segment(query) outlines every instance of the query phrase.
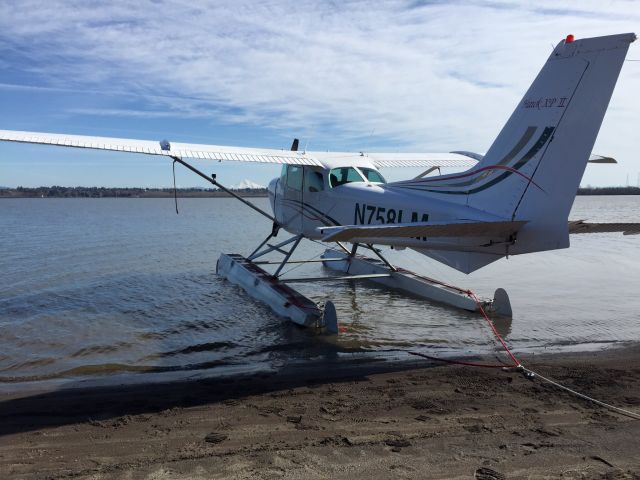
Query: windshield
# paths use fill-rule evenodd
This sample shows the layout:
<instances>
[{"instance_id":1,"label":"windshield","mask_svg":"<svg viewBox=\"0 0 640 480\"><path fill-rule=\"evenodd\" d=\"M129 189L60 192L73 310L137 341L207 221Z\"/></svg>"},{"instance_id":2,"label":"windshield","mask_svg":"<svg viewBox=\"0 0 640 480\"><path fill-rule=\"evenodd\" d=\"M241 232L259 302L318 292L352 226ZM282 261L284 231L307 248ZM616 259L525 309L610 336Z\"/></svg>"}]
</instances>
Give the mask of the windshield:
<instances>
[{"instance_id":1,"label":"windshield","mask_svg":"<svg viewBox=\"0 0 640 480\"><path fill-rule=\"evenodd\" d=\"M367 180L372 183L386 183L386 181L382 175L376 170L369 168L363 167L359 167L359 169Z\"/></svg>"},{"instance_id":2,"label":"windshield","mask_svg":"<svg viewBox=\"0 0 640 480\"><path fill-rule=\"evenodd\" d=\"M336 187L347 183L356 182L362 182L365 180L362 176L355 168L351 167L341 167L339 168L335 168L330 170L329 178L331 187Z\"/></svg>"}]
</instances>

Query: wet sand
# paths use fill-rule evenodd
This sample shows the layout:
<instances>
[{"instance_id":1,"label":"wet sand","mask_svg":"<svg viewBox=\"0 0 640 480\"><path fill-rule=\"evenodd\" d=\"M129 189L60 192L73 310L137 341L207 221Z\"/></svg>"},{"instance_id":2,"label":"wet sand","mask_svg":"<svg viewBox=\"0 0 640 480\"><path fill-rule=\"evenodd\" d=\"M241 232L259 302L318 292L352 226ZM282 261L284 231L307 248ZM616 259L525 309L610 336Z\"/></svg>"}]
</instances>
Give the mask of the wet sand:
<instances>
[{"instance_id":1,"label":"wet sand","mask_svg":"<svg viewBox=\"0 0 640 480\"><path fill-rule=\"evenodd\" d=\"M575 398L537 379L531 381L516 373L415 361L401 364L373 363L344 365L320 363L303 368L291 368L279 373L163 384L75 389L22 396L0 396L0 479L39 478L144 479L267 478L459 478L463 479L534 478L640 478L640 422ZM640 347L592 353L522 357L523 363L533 370L598 399L640 413Z\"/></svg>"}]
</instances>

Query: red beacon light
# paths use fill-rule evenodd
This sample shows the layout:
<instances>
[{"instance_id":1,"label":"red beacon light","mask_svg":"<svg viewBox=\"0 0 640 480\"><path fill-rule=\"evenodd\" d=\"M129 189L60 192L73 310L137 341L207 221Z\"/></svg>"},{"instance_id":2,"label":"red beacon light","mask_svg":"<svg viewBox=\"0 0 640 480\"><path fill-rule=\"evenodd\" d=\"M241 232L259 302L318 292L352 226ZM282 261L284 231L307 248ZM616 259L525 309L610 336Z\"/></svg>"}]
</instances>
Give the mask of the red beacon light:
<instances>
[{"instance_id":1,"label":"red beacon light","mask_svg":"<svg viewBox=\"0 0 640 480\"><path fill-rule=\"evenodd\" d=\"M575 39L574 35L573 34L568 34L565 40L565 43L573 43Z\"/></svg>"}]
</instances>

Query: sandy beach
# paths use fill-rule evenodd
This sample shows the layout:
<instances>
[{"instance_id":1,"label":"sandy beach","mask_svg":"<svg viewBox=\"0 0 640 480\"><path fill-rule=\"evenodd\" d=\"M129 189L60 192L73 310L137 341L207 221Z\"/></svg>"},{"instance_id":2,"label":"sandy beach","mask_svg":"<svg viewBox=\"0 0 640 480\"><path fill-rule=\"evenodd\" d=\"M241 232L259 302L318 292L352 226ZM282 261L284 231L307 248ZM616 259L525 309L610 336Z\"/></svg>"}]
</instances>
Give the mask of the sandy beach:
<instances>
[{"instance_id":1,"label":"sandy beach","mask_svg":"<svg viewBox=\"0 0 640 480\"><path fill-rule=\"evenodd\" d=\"M537 379L529 380L515 372L448 365L419 360L407 364L373 363L345 366L321 364L284 370L280 373L162 384L73 389L31 395L4 395L0 402L0 479L84 478L97 479L322 478L458 478L462 479L543 478L640 478L640 422L573 397ZM640 347L599 352L523 357L523 364L572 388L631 411L640 412Z\"/></svg>"}]
</instances>

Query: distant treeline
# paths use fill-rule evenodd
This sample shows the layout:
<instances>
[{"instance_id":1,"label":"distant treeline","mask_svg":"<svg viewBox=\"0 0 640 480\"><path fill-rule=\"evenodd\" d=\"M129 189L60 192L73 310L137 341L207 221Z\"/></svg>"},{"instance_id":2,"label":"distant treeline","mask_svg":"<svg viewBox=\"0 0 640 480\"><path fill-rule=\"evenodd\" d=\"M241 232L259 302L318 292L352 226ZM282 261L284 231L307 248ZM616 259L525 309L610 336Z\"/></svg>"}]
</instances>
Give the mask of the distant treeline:
<instances>
[{"instance_id":1,"label":"distant treeline","mask_svg":"<svg viewBox=\"0 0 640 480\"><path fill-rule=\"evenodd\" d=\"M20 187L14 188L0 188L0 198L36 197L41 198L105 198L110 197L151 198L160 198L171 197L175 194L173 188L119 188L97 187L68 187L56 186L44 187L32 188ZM640 195L640 187L586 187L578 189L577 195ZM228 197L228 194L217 189L195 188L180 188L176 190L179 197ZM234 191L243 196L251 196L258 197L267 195L267 189L242 189Z\"/></svg>"},{"instance_id":2,"label":"distant treeline","mask_svg":"<svg viewBox=\"0 0 640 480\"><path fill-rule=\"evenodd\" d=\"M627 187L583 187L579 188L577 194L580 195L640 195L640 187L625 186Z\"/></svg>"},{"instance_id":3,"label":"distant treeline","mask_svg":"<svg viewBox=\"0 0 640 480\"><path fill-rule=\"evenodd\" d=\"M68 187L56 186L44 187L33 188L19 187L13 189L0 189L0 198L17 198L22 197L53 198L105 198L110 197L147 198L156 198L173 197L174 193L173 188L119 188L97 187ZM217 189L195 188L177 188L178 197L228 197L228 194ZM253 196L258 197L267 195L267 189L242 189L233 191L243 196Z\"/></svg>"}]
</instances>

